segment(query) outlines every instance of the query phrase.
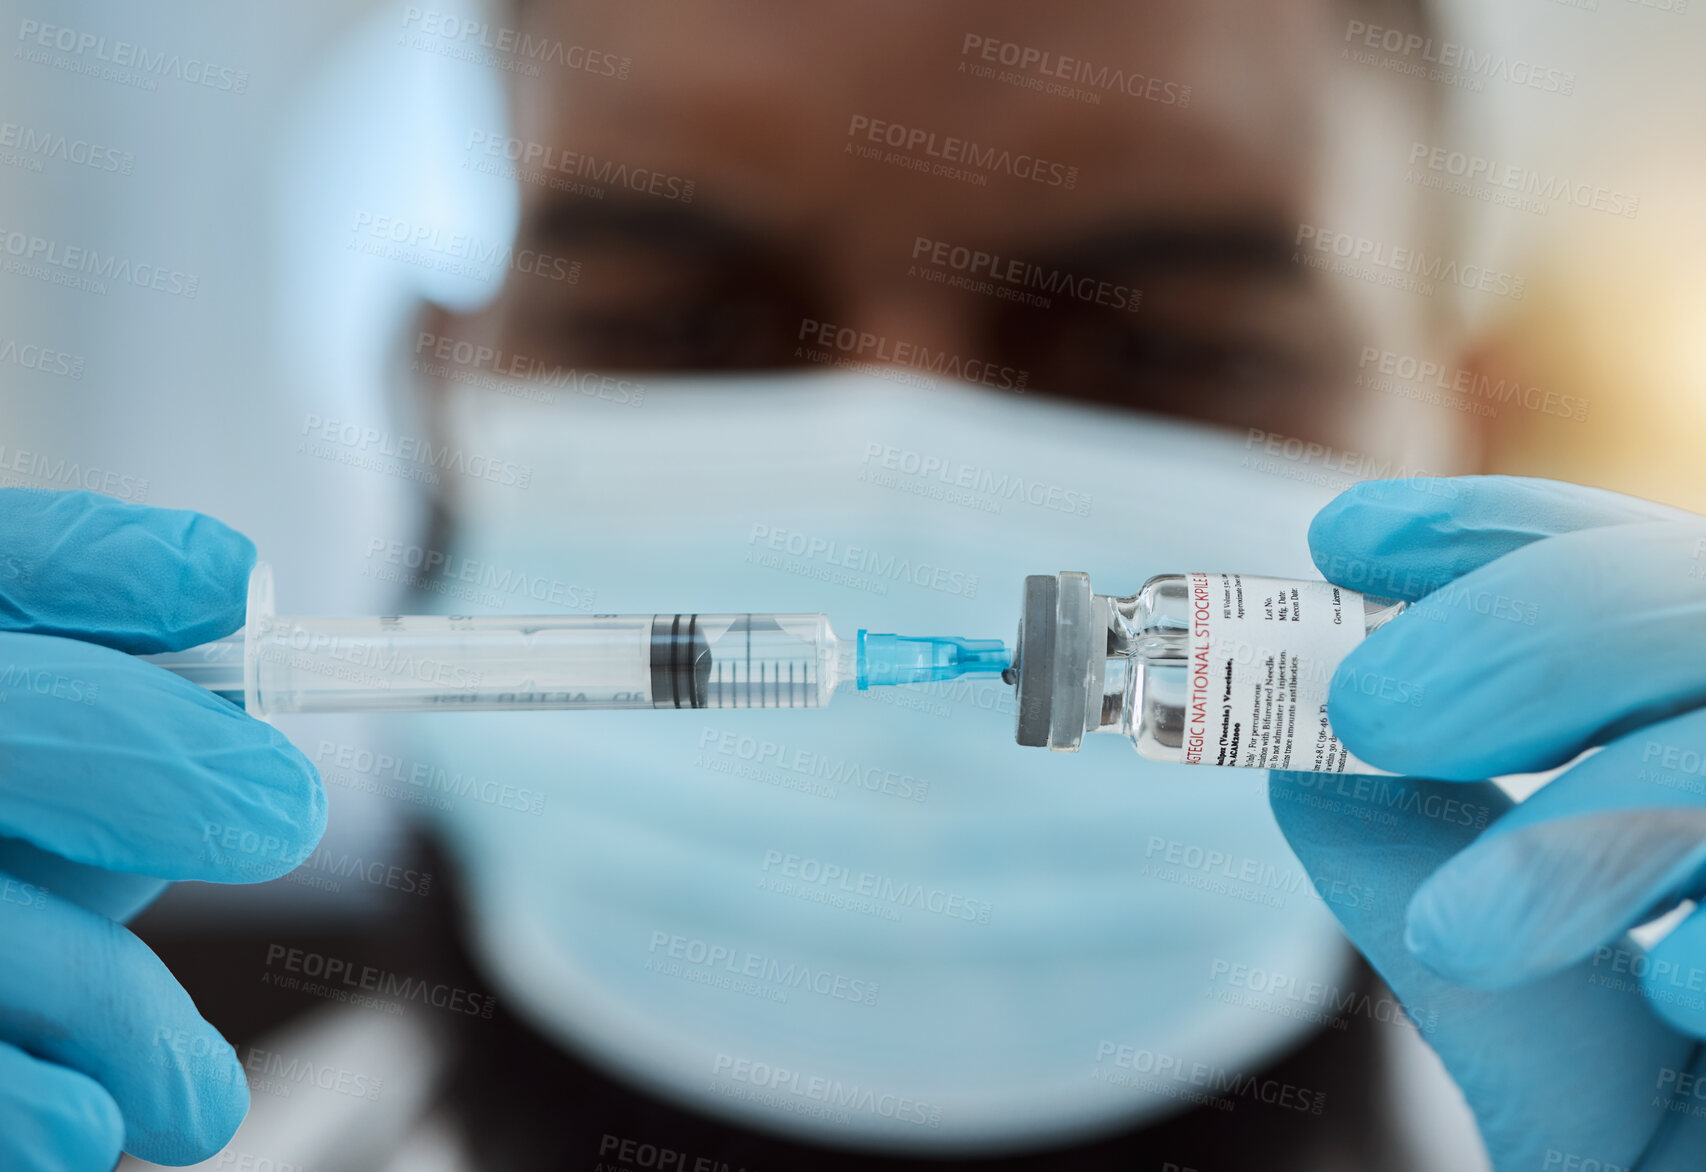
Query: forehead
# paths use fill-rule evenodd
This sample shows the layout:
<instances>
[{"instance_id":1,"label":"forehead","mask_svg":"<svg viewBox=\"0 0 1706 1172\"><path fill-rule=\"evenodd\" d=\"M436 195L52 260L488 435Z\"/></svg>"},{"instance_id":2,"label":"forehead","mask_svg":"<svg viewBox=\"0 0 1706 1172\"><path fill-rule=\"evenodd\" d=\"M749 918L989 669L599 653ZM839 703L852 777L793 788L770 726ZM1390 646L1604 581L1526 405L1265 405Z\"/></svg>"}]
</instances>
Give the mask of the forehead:
<instances>
[{"instance_id":1,"label":"forehead","mask_svg":"<svg viewBox=\"0 0 1706 1172\"><path fill-rule=\"evenodd\" d=\"M1216 0L1148 5L1100 0L1065 5L899 0L813 5L784 0L663 5L639 2L537 0L518 18L530 34L632 59L625 79L544 62L537 77L515 78L516 125L521 137L693 180L698 199L783 233L835 233L1005 235L1016 225L1070 227L1119 216L1208 217L1264 207L1281 217L1298 214L1311 193L1326 77L1337 45L1331 0ZM998 166L979 181L921 173L915 166L954 160L954 141L1012 159L1040 160L1072 175L1071 185L1030 181Z\"/></svg>"}]
</instances>

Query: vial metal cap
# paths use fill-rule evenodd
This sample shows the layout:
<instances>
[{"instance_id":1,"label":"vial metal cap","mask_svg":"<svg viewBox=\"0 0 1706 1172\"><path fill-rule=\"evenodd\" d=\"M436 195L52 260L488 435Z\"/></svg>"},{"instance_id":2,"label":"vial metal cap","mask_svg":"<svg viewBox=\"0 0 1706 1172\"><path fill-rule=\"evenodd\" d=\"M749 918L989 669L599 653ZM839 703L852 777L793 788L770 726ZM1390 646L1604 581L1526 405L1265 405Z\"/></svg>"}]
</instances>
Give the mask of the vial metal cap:
<instances>
[{"instance_id":1,"label":"vial metal cap","mask_svg":"<svg viewBox=\"0 0 1706 1172\"><path fill-rule=\"evenodd\" d=\"M1015 674L1016 742L1022 746L1045 747L1059 751L1077 751L1084 736L1090 677L1098 644L1092 588L1087 573L1063 572L1055 576L1039 575L1026 577L1023 588L1013 670Z\"/></svg>"}]
</instances>

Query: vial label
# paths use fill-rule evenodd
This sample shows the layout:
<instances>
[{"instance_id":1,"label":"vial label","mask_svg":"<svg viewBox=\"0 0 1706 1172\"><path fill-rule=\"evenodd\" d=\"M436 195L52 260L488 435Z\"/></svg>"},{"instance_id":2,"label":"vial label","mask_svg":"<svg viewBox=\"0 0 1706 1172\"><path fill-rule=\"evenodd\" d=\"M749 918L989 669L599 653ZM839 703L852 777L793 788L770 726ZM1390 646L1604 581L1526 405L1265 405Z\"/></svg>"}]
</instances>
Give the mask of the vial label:
<instances>
[{"instance_id":1,"label":"vial label","mask_svg":"<svg viewBox=\"0 0 1706 1172\"><path fill-rule=\"evenodd\" d=\"M1365 638L1365 615L1362 595L1324 582L1213 573L1189 573L1190 649L1183 746L1185 763L1326 773L1386 773L1354 758L1332 732L1327 719L1327 702L1334 669Z\"/></svg>"}]
</instances>

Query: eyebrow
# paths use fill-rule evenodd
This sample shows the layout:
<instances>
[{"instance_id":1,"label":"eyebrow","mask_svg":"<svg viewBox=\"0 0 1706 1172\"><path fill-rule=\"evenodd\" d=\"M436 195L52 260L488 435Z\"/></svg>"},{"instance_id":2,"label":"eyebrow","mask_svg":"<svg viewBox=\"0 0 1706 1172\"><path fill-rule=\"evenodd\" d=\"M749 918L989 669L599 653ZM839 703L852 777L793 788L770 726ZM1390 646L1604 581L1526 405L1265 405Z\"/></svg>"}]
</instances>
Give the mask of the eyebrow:
<instances>
[{"instance_id":1,"label":"eyebrow","mask_svg":"<svg viewBox=\"0 0 1706 1172\"><path fill-rule=\"evenodd\" d=\"M1042 250L1043 255L1026 259L1064 269L1153 274L1181 272L1266 276L1292 281L1304 280L1309 270L1295 262L1294 228L1271 219L1231 218L1118 226Z\"/></svg>"},{"instance_id":2,"label":"eyebrow","mask_svg":"<svg viewBox=\"0 0 1706 1172\"><path fill-rule=\"evenodd\" d=\"M701 256L723 256L778 251L781 243L705 208L689 205L655 203L619 198L605 201L555 199L541 207L529 220L526 230L541 242L563 247L613 243L637 245L661 251Z\"/></svg>"},{"instance_id":3,"label":"eyebrow","mask_svg":"<svg viewBox=\"0 0 1706 1172\"><path fill-rule=\"evenodd\" d=\"M1217 273L1233 276L1264 276L1290 281L1304 281L1309 270L1295 263L1294 228L1270 218L1231 217L1212 219L1111 224L1074 238L1041 245L996 246L987 250L1037 265L1076 272L1120 274ZM557 199L541 206L529 221L528 230L538 241L567 249L592 244L624 244L701 259L759 255L786 256L788 244L705 207L617 198L603 201Z\"/></svg>"}]
</instances>

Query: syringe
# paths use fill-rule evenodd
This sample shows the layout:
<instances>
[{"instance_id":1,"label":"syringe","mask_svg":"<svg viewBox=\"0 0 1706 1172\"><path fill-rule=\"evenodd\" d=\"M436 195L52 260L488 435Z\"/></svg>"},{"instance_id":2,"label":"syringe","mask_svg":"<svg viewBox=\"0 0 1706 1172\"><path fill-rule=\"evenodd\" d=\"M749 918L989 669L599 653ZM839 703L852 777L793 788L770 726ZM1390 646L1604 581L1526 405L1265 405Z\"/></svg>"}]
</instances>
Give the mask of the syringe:
<instances>
[{"instance_id":1,"label":"syringe","mask_svg":"<svg viewBox=\"0 0 1706 1172\"><path fill-rule=\"evenodd\" d=\"M251 574L245 627L228 637L181 651L142 657L245 707L254 716L328 712L663 708L809 708L826 706L839 685L852 682L859 688L1001 674L1011 661L1002 640L972 640L951 636L905 636L858 631L854 642L838 639L824 614L675 614L562 616L387 616L360 618L275 617L271 571L263 562Z\"/></svg>"}]
</instances>

